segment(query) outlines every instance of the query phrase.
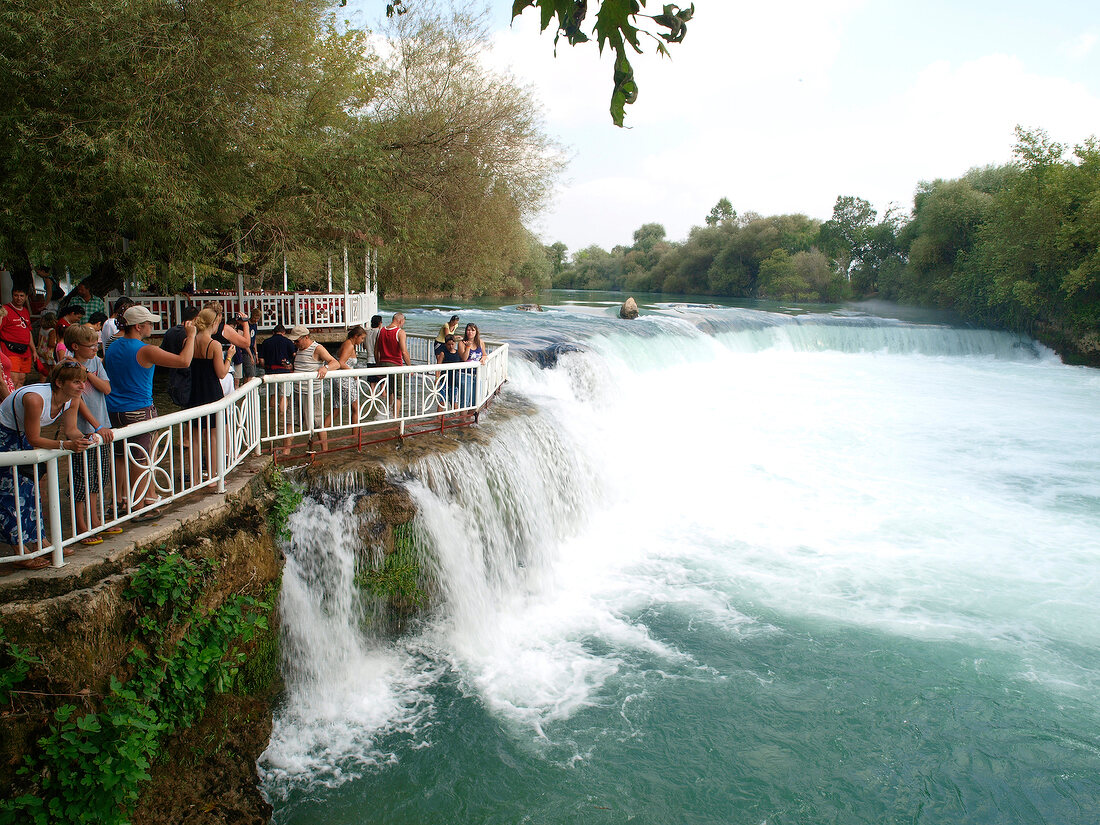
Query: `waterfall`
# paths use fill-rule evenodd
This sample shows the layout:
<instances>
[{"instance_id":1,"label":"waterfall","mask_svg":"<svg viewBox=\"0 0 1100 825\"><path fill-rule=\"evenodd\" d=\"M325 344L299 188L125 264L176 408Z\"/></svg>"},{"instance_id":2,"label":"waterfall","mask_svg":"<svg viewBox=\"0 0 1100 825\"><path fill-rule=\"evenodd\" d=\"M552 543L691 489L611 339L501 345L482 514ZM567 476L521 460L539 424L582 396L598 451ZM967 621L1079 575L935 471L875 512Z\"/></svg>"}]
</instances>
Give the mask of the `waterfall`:
<instances>
[{"instance_id":1,"label":"waterfall","mask_svg":"<svg viewBox=\"0 0 1100 825\"><path fill-rule=\"evenodd\" d=\"M281 597L283 672L286 685L285 711L278 719L262 768L269 793L277 793L288 779L308 775L321 784L338 785L361 774L363 769L392 761L394 754L378 744L379 731L412 731L423 721L430 705L420 690L434 678L430 667L421 669L419 662L377 641L363 620L368 608L354 581L357 553L363 547L356 516L352 513L353 495L323 500L307 496L288 522L292 538L287 545Z\"/></svg>"},{"instance_id":2,"label":"waterfall","mask_svg":"<svg viewBox=\"0 0 1100 825\"><path fill-rule=\"evenodd\" d=\"M379 560L355 513L357 494L347 478L306 502L292 520L281 606L287 691L261 771L279 823L365 821L388 822L515 822L537 808L544 823L607 815L597 821L662 820L691 811L698 822L810 819L871 822L902 818L912 794L933 798L946 821L993 822L974 812L1041 810L1035 821L1069 821L1084 809L1097 813L1095 719L1100 717L1100 613L1094 595L1100 521L1100 432L1095 425L1097 372L1062 365L1034 343L1003 333L844 315L779 316L754 310L672 306L631 323L577 317L506 319L533 350L557 337L553 357L513 362L507 391L455 449L414 461L395 479L417 503L414 529L434 598L432 608L397 637L371 629L372 604L354 584L356 567ZM1030 740L1049 743L1039 760L1017 744Z\"/></svg>"}]
</instances>

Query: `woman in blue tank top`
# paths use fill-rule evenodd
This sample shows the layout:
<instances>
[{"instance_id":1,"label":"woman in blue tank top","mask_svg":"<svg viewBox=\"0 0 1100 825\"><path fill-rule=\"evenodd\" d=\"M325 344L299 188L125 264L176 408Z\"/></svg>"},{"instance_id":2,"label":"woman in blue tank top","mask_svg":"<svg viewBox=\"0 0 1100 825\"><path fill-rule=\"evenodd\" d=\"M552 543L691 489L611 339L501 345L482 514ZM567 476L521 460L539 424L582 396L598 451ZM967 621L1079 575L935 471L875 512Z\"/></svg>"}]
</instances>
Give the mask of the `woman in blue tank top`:
<instances>
[{"instance_id":1,"label":"woman in blue tank top","mask_svg":"<svg viewBox=\"0 0 1100 825\"><path fill-rule=\"evenodd\" d=\"M193 356L196 330L192 321L183 321L186 337L180 354L170 353L158 346L144 343L160 318L141 305L135 305L124 311L121 335L107 350L104 361L111 383L112 393L106 397L112 426L122 427L155 418L157 414L152 397L154 367L189 368ZM115 491L120 502L130 502L130 510L156 503L157 497L151 494L155 491L149 488L143 502L132 502L129 490L124 496L121 490ZM152 433L135 436L131 441L151 456ZM121 438L115 445L115 457L124 455L127 451L126 440ZM131 459L129 476L132 482L140 477L138 466ZM124 483L125 473L115 474L120 483Z\"/></svg>"}]
</instances>

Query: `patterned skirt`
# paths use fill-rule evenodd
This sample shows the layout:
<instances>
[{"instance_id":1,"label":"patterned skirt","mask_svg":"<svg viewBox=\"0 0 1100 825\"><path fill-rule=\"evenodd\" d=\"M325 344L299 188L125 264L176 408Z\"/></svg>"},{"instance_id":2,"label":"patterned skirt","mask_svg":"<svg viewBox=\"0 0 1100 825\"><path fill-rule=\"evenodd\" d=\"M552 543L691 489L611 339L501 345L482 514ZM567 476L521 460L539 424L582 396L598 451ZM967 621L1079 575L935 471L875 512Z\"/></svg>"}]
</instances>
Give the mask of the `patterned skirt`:
<instances>
[{"instance_id":1,"label":"patterned skirt","mask_svg":"<svg viewBox=\"0 0 1100 825\"><path fill-rule=\"evenodd\" d=\"M38 540L38 510L36 504L33 478L21 474L16 467L0 468L0 540L18 548L22 537L22 544L36 544ZM0 427L0 451L10 452L33 449L23 434Z\"/></svg>"}]
</instances>

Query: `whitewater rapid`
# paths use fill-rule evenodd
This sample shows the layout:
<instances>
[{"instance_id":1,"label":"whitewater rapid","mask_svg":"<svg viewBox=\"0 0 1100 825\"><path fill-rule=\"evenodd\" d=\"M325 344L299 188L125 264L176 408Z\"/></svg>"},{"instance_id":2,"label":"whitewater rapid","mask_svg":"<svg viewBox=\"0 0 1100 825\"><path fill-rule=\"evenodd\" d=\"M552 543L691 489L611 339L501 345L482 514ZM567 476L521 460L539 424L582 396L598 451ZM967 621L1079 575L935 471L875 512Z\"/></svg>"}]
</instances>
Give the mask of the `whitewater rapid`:
<instances>
[{"instance_id":1,"label":"whitewater rapid","mask_svg":"<svg viewBox=\"0 0 1100 825\"><path fill-rule=\"evenodd\" d=\"M1095 598L1100 545L1100 434L1095 424L1100 378L1094 371L1063 366L1041 346L1008 334L845 316L794 317L748 310L670 307L626 331L600 314L575 351L562 351L550 369L515 358L503 407L514 401L518 414L485 417L490 439L421 462L407 481L441 601L415 630L397 639L370 635L350 585L357 545L347 499L297 514L284 580L283 610L288 691L260 769L280 822L306 821L322 803L330 813L406 770L430 786L461 749L465 731L495 723L501 737L539 765L604 770L612 752L655 735L655 702L662 691L723 690L744 677L771 702L782 682L764 661L730 667L739 650L807 648L792 683L809 692L834 679L876 680L875 672L825 676L831 666L812 639L852 638L874 650L898 651L908 662L936 656L1008 691L1035 690L1055 709L1068 704L1087 719L1100 719L1100 609ZM752 821L758 811L784 810L782 778L769 776L770 788L738 816L711 812L696 821ZM755 734L764 744L808 723L794 714ZM461 795L460 821L490 821L476 802ZM880 685L880 694L920 680L915 673ZM409 802L399 812L412 823L429 814ZM974 798L1010 792L978 781ZM562 335L574 335L579 319L563 311ZM546 793L568 806L569 782ZM712 754L692 774L722 769ZM850 816L848 821L875 821L878 809ZM1097 727L1068 735L1097 742ZM680 788L660 798L675 812ZM719 719L729 699L708 711Z\"/></svg>"}]
</instances>

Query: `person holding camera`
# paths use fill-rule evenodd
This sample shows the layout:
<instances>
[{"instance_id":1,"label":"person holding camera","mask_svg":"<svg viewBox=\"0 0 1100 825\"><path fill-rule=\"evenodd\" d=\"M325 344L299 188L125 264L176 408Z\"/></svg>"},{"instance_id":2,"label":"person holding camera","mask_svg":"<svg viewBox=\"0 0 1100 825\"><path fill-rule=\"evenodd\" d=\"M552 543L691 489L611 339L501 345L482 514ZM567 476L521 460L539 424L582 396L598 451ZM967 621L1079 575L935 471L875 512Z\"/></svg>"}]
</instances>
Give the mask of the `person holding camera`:
<instances>
[{"instance_id":1,"label":"person holding camera","mask_svg":"<svg viewBox=\"0 0 1100 825\"><path fill-rule=\"evenodd\" d=\"M161 317L136 304L123 312L122 335L110 345L103 360L111 383L111 392L106 398L112 425L119 428L157 418L153 395L154 367L179 368L189 367L193 358L196 330L192 321L183 322L186 336L182 351L177 354L168 352L157 345L144 343L155 327L161 323ZM152 485L153 474L143 474L134 457L141 452L148 458L152 457L153 432L147 432L130 439L141 449L129 448L125 441L115 444L115 451L120 460L129 458L129 478L135 489L131 490L116 489L116 500L122 503L129 502L130 512L157 503L159 499ZM116 485L125 481L126 474L122 471L116 475ZM151 515L137 520L150 520L156 516ZM144 493L144 500L134 500Z\"/></svg>"},{"instance_id":2,"label":"person holding camera","mask_svg":"<svg viewBox=\"0 0 1100 825\"><path fill-rule=\"evenodd\" d=\"M249 349L252 344L249 317L235 312L228 320L225 316L224 306L219 301L210 301L203 308L213 310L216 314L218 319L217 330L211 335L212 339L226 348L231 345L238 351ZM227 396L235 387L236 383L233 377L227 376L223 381L223 388Z\"/></svg>"}]
</instances>

